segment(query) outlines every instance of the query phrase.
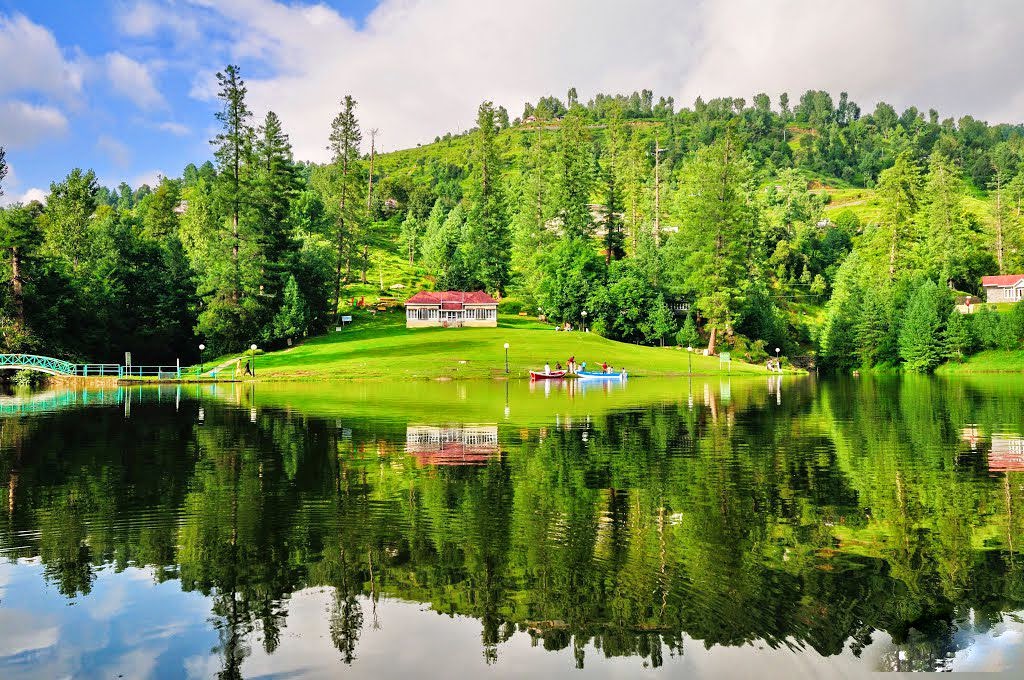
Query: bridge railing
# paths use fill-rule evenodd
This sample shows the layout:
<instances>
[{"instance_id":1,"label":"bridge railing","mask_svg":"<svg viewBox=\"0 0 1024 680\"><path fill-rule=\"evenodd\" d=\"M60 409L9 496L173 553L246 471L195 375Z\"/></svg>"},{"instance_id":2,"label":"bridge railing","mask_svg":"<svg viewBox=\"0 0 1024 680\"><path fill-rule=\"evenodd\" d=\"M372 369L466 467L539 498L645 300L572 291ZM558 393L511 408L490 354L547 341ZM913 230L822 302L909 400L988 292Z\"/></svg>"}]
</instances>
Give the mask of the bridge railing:
<instances>
[{"instance_id":1,"label":"bridge railing","mask_svg":"<svg viewBox=\"0 0 1024 680\"><path fill-rule=\"evenodd\" d=\"M121 366L117 364L80 364L75 366L74 375L82 377L120 377L121 373Z\"/></svg>"}]
</instances>

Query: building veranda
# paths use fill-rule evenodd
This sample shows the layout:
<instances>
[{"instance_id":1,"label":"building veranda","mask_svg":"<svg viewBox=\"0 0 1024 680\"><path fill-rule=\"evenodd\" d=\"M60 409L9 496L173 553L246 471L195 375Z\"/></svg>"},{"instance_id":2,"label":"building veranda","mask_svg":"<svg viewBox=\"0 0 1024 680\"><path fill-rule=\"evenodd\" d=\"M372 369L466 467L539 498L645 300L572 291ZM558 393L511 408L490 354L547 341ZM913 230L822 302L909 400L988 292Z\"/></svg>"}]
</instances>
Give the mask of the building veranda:
<instances>
[{"instance_id":1,"label":"building veranda","mask_svg":"<svg viewBox=\"0 0 1024 680\"><path fill-rule=\"evenodd\" d=\"M420 291L406 301L406 328L443 327L497 327L497 301L485 292L445 291Z\"/></svg>"}]
</instances>

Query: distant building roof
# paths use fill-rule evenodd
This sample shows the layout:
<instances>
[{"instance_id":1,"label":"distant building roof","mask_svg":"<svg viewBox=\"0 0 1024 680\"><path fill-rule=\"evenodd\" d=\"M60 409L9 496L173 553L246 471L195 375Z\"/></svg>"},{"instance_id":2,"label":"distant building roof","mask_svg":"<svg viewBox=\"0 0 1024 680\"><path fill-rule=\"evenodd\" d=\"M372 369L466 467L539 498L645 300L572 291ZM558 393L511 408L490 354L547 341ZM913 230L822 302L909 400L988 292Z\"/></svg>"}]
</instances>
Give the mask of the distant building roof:
<instances>
[{"instance_id":1,"label":"distant building roof","mask_svg":"<svg viewBox=\"0 0 1024 680\"><path fill-rule=\"evenodd\" d=\"M405 304L434 305L442 305L446 309L457 309L466 304L498 305L497 301L485 292L479 291L474 292L454 291L420 291L407 300Z\"/></svg>"},{"instance_id":2,"label":"distant building roof","mask_svg":"<svg viewBox=\"0 0 1024 680\"><path fill-rule=\"evenodd\" d=\"M1013 275L982 276L982 282L983 286L1012 286L1024 280L1024 274L1015 274Z\"/></svg>"}]
</instances>

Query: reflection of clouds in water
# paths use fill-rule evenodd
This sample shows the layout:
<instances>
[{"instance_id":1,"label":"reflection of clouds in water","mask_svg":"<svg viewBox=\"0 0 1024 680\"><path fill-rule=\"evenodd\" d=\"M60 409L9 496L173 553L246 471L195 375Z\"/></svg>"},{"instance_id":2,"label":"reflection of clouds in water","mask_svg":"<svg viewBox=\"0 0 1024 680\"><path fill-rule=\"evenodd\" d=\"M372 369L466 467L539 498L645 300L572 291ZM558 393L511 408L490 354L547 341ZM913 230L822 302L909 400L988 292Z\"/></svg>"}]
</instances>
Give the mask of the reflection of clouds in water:
<instances>
[{"instance_id":1,"label":"reflection of clouds in water","mask_svg":"<svg viewBox=\"0 0 1024 680\"><path fill-rule=\"evenodd\" d=\"M957 654L951 666L955 671L988 672L1007 671L1011 669L1024 667L1024 624L1016 621L1005 620L987 632L974 635L970 646ZM1010 616L1020 616L1020 612Z\"/></svg>"},{"instance_id":2,"label":"reflection of clouds in water","mask_svg":"<svg viewBox=\"0 0 1024 680\"><path fill-rule=\"evenodd\" d=\"M0 666L6 665L11 660L37 654L57 643L58 635L58 627L50 616L35 617L22 611L4 608L0 612L0 637L3 641L0 659Z\"/></svg>"},{"instance_id":3,"label":"reflection of clouds in water","mask_svg":"<svg viewBox=\"0 0 1024 680\"><path fill-rule=\"evenodd\" d=\"M0 615L0 676L14 679L78 675L88 662L88 674L100 677L211 677L221 669L221 660L209 651L216 646L216 635L210 626L210 601L206 597L181 593L179 581L156 584L147 570L129 569L119 574L103 569L91 595L78 598L73 608L53 589L42 584L37 566L20 565L0 570L4 599ZM533 645L529 634L519 633L497 647L498 664L487 668L481 649L481 622L471 617L440 615L418 603L384 599L376 605L380 628L371 626L370 600L360 597L366 617L351 670L355 675L388 678L429 677L476 676L517 677L527 668L539 678L572 672L574 665L573 649L547 651ZM784 645L775 650L760 642L740 647L704 647L703 642L684 637L682 656L664 658L666 672L700 678L744 678L754 676L767 680L796 677L839 678L857 676L899 650L885 633L878 632L858 660L847 650L838 656L822 657L809 648L794 652ZM255 634L248 639L251 652L242 665L246 677L288 676L326 679L346 670L329 636L329 616L333 594L331 588L313 588L295 592L287 603L288 617L279 648L268 656ZM984 633L972 635L972 645L958 653L953 665L956 670L1005 670L1024 663L1024 623L1005 622ZM586 674L610 679L654 672L635 657L608 658L590 643L586 646Z\"/></svg>"},{"instance_id":4,"label":"reflection of clouds in water","mask_svg":"<svg viewBox=\"0 0 1024 680\"><path fill-rule=\"evenodd\" d=\"M209 628L210 605L206 598L195 594L183 594L177 581L156 585L151 570L130 568L118 573L108 569L99 570L93 591L70 602L45 582L37 565L20 563L0 570L6 583L0 610L0 677L14 680L45 677L74 677L87 671L90 676L143 678L158 675L174 677L184 674L182 662L188 652L210 652L216 636Z\"/></svg>"}]
</instances>

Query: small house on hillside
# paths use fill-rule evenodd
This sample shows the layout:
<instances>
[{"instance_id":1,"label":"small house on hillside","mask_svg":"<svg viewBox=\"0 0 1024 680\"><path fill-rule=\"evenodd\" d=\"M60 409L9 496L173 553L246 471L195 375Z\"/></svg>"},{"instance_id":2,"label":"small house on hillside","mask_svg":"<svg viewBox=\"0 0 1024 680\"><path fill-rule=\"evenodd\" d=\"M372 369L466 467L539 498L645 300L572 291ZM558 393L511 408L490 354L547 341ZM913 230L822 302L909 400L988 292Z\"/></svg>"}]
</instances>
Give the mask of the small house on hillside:
<instances>
[{"instance_id":1,"label":"small house on hillside","mask_svg":"<svg viewBox=\"0 0 1024 680\"><path fill-rule=\"evenodd\" d=\"M982 282L986 295L986 303L1016 302L1024 298L1024 274L984 276Z\"/></svg>"},{"instance_id":2,"label":"small house on hillside","mask_svg":"<svg viewBox=\"0 0 1024 680\"><path fill-rule=\"evenodd\" d=\"M497 308L498 302L485 292L439 291L420 291L405 302L407 328L440 327L497 327Z\"/></svg>"}]
</instances>

